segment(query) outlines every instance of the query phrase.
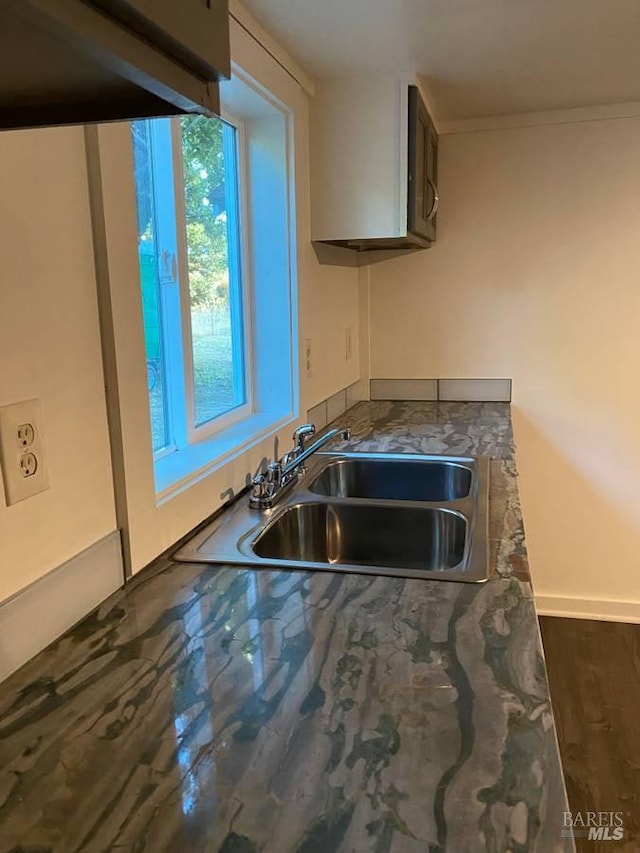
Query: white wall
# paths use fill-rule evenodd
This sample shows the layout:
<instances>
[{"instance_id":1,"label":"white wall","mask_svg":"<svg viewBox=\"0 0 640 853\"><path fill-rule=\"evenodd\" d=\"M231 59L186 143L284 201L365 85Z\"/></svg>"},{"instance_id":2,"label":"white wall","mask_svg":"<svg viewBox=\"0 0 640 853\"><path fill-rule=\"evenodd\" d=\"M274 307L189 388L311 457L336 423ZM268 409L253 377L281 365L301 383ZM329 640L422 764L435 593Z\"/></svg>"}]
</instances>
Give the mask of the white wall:
<instances>
[{"instance_id":1,"label":"white wall","mask_svg":"<svg viewBox=\"0 0 640 853\"><path fill-rule=\"evenodd\" d=\"M534 582L542 609L588 614L640 616L640 117L450 135L441 137L440 184L442 200L437 244L432 250L371 267L371 375L375 377L513 377L514 416L526 527ZM635 610L618 602L637 602Z\"/></svg>"},{"instance_id":2,"label":"white wall","mask_svg":"<svg viewBox=\"0 0 640 853\"><path fill-rule=\"evenodd\" d=\"M327 265L319 262L311 242L311 208L310 115L313 111L318 87L286 52L237 0L230 0L231 48L232 59L244 68L293 112L295 131L296 228L298 263L299 337L300 349L300 403L301 415L318 402L358 380L360 376L359 344L360 316L358 301L358 269L353 266ZM312 374L308 377L304 368L304 346L309 337L312 345ZM348 361L345 356L345 331L351 328L353 357Z\"/></svg>"},{"instance_id":3,"label":"white wall","mask_svg":"<svg viewBox=\"0 0 640 853\"><path fill-rule=\"evenodd\" d=\"M42 401L50 490L7 508L0 484L0 602L116 529L103 382L83 136L82 128L0 133L0 406L37 396Z\"/></svg>"},{"instance_id":4,"label":"white wall","mask_svg":"<svg viewBox=\"0 0 640 853\"><path fill-rule=\"evenodd\" d=\"M305 247L304 251L307 256L307 277L301 282L299 327L301 344L309 337L312 342L312 364L311 375L307 379L303 351L300 357L302 414L317 403L358 380L360 376L359 357L359 343L360 321L358 302L358 269L319 265L312 253ZM352 331L352 358L347 362L345 331L349 327Z\"/></svg>"}]
</instances>

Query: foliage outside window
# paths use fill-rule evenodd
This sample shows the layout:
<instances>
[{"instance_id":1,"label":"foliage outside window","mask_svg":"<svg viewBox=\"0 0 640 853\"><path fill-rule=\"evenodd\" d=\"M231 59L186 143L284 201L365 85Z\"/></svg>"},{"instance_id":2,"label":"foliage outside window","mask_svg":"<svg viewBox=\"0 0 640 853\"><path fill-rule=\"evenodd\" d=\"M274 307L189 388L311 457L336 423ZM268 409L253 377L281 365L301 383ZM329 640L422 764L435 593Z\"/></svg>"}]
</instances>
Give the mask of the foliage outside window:
<instances>
[{"instance_id":1,"label":"foliage outside window","mask_svg":"<svg viewBox=\"0 0 640 853\"><path fill-rule=\"evenodd\" d=\"M239 417L250 407L248 379L246 369L244 300L242 272L237 128L222 120L190 115L179 119L157 119L133 122L132 130L138 221L138 243L149 394L154 452L161 455L181 447L204 430L209 434L231 419Z\"/></svg>"}]
</instances>

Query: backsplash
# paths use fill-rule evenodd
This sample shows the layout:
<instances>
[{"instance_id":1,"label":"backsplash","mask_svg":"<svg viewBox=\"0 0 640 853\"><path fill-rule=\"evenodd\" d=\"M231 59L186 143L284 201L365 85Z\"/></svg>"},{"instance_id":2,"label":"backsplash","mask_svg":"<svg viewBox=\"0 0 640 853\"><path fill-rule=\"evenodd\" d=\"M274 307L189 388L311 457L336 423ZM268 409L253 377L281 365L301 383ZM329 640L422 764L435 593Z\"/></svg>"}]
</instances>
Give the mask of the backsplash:
<instances>
[{"instance_id":1,"label":"backsplash","mask_svg":"<svg viewBox=\"0 0 640 853\"><path fill-rule=\"evenodd\" d=\"M357 403L365 400L380 401L436 401L459 402L512 402L512 379L371 379L368 383L363 379L348 386L309 409L307 413L307 422L315 424L318 431L353 407Z\"/></svg>"},{"instance_id":2,"label":"backsplash","mask_svg":"<svg viewBox=\"0 0 640 853\"><path fill-rule=\"evenodd\" d=\"M370 379L370 400L436 401L461 402L512 402L512 379Z\"/></svg>"},{"instance_id":3,"label":"backsplash","mask_svg":"<svg viewBox=\"0 0 640 853\"><path fill-rule=\"evenodd\" d=\"M369 399L368 384L365 380L360 380L348 386L309 409L307 413L307 419L309 423L313 423L319 431L335 419L339 417L359 402Z\"/></svg>"}]
</instances>

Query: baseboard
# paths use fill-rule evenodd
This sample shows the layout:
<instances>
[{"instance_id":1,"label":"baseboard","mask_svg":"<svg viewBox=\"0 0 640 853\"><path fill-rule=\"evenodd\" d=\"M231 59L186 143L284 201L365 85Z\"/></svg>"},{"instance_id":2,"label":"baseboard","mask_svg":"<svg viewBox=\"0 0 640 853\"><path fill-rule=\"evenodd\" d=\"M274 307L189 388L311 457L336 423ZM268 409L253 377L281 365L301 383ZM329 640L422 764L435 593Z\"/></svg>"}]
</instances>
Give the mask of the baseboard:
<instances>
[{"instance_id":1,"label":"baseboard","mask_svg":"<svg viewBox=\"0 0 640 853\"><path fill-rule=\"evenodd\" d=\"M115 531L0 604L0 682L89 613L110 595L124 584L124 577L120 533Z\"/></svg>"},{"instance_id":2,"label":"baseboard","mask_svg":"<svg viewBox=\"0 0 640 853\"><path fill-rule=\"evenodd\" d=\"M627 602L612 600L604 600L584 599L555 596L535 595L536 608L538 615L632 623L640 623L640 602Z\"/></svg>"}]
</instances>

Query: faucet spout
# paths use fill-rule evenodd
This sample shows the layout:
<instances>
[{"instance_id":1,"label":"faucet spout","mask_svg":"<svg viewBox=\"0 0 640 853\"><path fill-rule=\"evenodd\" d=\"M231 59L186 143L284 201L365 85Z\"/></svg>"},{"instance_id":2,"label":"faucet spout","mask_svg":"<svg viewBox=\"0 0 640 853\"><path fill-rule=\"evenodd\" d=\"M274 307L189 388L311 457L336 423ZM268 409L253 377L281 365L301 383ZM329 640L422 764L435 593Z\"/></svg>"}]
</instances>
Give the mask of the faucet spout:
<instances>
[{"instance_id":1,"label":"faucet spout","mask_svg":"<svg viewBox=\"0 0 640 853\"><path fill-rule=\"evenodd\" d=\"M319 438L285 466L281 472L285 475L299 469L302 463L328 443L339 436L343 440L349 440L351 436L351 432L349 428L336 428L329 431Z\"/></svg>"}]
</instances>

